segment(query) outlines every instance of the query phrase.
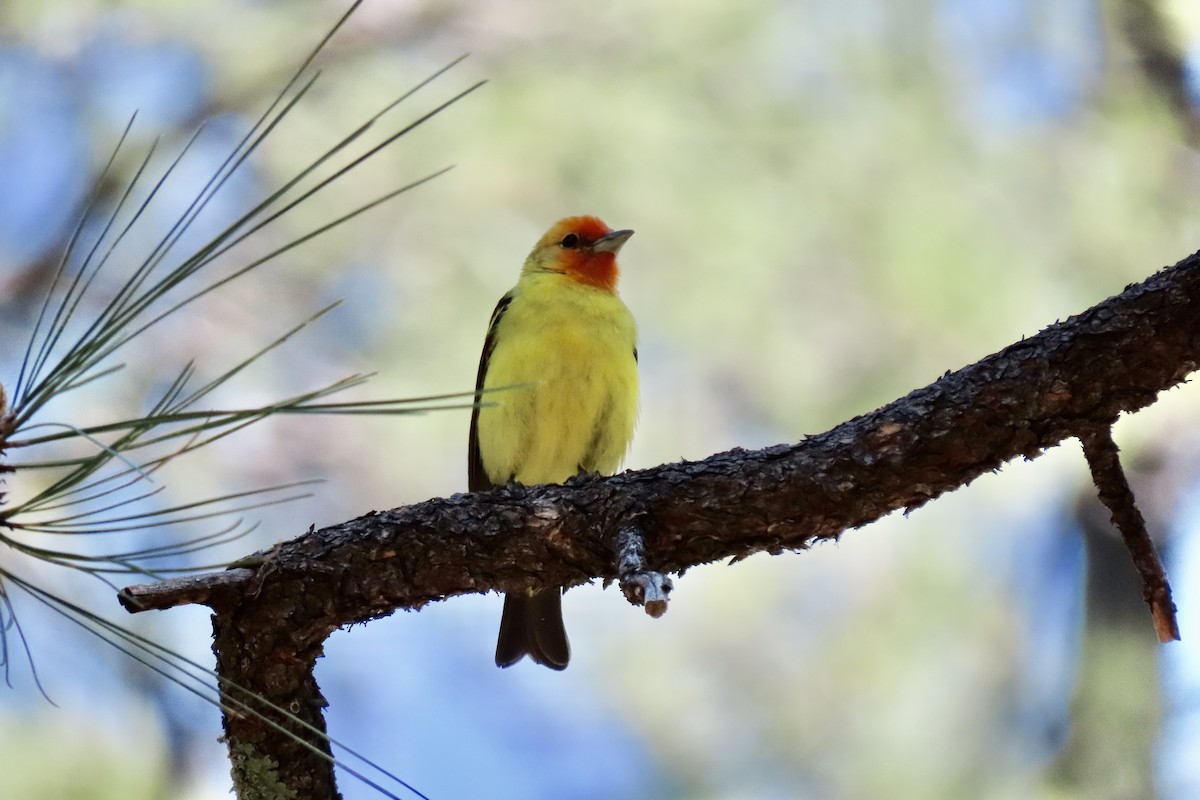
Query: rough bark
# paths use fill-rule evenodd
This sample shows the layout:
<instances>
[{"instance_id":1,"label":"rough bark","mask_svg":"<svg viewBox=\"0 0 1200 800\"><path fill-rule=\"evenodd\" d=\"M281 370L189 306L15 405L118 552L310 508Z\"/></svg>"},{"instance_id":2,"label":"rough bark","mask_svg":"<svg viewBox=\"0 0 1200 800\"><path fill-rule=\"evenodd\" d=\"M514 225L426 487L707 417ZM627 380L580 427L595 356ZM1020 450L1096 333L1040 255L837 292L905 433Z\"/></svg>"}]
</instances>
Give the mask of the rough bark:
<instances>
[{"instance_id":1,"label":"rough bark","mask_svg":"<svg viewBox=\"0 0 1200 800\"><path fill-rule=\"evenodd\" d=\"M462 494L377 513L305 534L262 555L260 566L124 590L120 600L132 611L199 601L217 611L218 672L266 695L280 706L318 717L323 702L311 677L312 659L333 629L465 593L570 585L619 577L614 551L620 531L636 530L643 536L645 568L668 574L716 560L802 549L900 509L911 510L1017 457L1033 458L1067 438L1083 436L1153 402L1158 393L1181 382L1200 363L1200 253L1112 298L879 409L800 442L751 451L736 449L696 462L675 463L605 478L579 478L563 486L505 487L484 493ZM270 730L261 730L256 750L284 760L305 758Z\"/></svg>"},{"instance_id":2,"label":"rough bark","mask_svg":"<svg viewBox=\"0 0 1200 800\"><path fill-rule=\"evenodd\" d=\"M294 628L276 616L259 614L252 601L213 615L214 635L213 650L217 657L217 674L222 696L224 736L229 750L233 783L238 798L338 798L323 713L326 704L314 677L315 660L322 653L324 637L313 637L311 629ZM291 598L292 609L303 609L306 601L302 594Z\"/></svg>"}]
</instances>

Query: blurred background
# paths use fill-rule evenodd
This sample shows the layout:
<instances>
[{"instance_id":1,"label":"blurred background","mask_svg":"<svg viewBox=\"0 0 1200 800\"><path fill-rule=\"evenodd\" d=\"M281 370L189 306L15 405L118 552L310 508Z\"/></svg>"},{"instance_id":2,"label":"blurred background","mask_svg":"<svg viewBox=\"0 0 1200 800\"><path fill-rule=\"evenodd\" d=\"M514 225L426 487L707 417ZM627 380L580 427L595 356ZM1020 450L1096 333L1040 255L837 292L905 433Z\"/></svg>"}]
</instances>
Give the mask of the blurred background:
<instances>
[{"instance_id":1,"label":"blurred background","mask_svg":"<svg viewBox=\"0 0 1200 800\"><path fill-rule=\"evenodd\" d=\"M638 232L622 254L622 294L640 322L643 400L629 468L800 439L881 405L1119 291L1200 247L1199 7L1184 0L896 0L610 3L367 1L320 57L320 81L190 230L179 252L195 247L411 86L464 52L471 57L393 111L393 131L481 78L490 82L249 242L236 257L245 262L387 191L452 163L455 170L292 252L193 307L127 353L128 369L54 406L53 420L74 422L136 415L188 359L213 376L334 299L346 302L222 395L229 404L260 403L359 371L379 374L355 399L471 390L489 314L539 235L559 216L585 212ZM1001 470L906 517L891 517L810 552L695 568L678 581L670 614L653 621L610 588L579 587L563 601L575 655L567 672L492 666L500 597L465 597L334 634L318 667L332 736L439 800L451 798L1190 798L1200 796L1200 519L1197 389L1185 385L1117 427L1116 435L1176 589L1184 642L1159 647L1129 562L1095 503L1077 443ZM150 250L347 4L312 0L5 0L0 5L0 381L10 386L37 309L88 195L107 210L156 138L158 174L203 120L202 136L116 254L113 281ZM10 596L47 703L6 610L8 687L0 689L0 778L6 798L223 798L230 784L217 711L17 591ZM311 498L254 513L262 525L225 559L357 515L465 490L467 411L409 417L271 420L175 464L166 482L177 501L293 479L321 478ZM111 589L70 572L22 562L28 578L210 665L208 614L196 607L132 618L117 609ZM99 173L134 110L139 117L109 179ZM4 485L15 497L43 478L15 475ZM346 798L377 796L343 773Z\"/></svg>"}]
</instances>

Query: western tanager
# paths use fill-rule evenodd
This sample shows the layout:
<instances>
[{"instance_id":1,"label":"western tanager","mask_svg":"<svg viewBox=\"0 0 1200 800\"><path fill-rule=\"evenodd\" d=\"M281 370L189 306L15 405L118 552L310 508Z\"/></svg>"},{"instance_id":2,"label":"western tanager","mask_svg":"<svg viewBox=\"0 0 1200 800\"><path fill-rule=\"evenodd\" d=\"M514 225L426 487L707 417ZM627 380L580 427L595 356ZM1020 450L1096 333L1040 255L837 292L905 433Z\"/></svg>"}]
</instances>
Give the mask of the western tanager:
<instances>
[{"instance_id":1,"label":"western tanager","mask_svg":"<svg viewBox=\"0 0 1200 800\"><path fill-rule=\"evenodd\" d=\"M635 320L617 294L617 253L634 231L611 229L594 216L562 218L541 238L527 258L516 286L501 298L492 315L479 366L476 391L504 389L482 394L471 418L469 448L469 487L473 492L512 482L523 484L559 483L578 473L613 474L623 460L633 433L637 411L637 357ZM497 666L509 667L527 654L537 663L559 670L567 667L570 651L561 613L561 587L506 594L495 656Z\"/></svg>"}]
</instances>

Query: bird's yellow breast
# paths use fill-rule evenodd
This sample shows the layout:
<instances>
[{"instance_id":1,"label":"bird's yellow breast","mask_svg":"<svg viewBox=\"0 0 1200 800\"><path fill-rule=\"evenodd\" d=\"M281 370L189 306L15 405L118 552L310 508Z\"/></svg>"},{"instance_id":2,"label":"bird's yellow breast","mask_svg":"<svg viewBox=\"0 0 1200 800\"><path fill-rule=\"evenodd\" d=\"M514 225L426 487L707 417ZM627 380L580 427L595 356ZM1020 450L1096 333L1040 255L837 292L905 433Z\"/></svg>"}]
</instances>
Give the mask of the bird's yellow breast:
<instances>
[{"instance_id":1,"label":"bird's yellow breast","mask_svg":"<svg viewBox=\"0 0 1200 800\"><path fill-rule=\"evenodd\" d=\"M524 274L514 290L512 301L498 322L483 387L487 391L478 417L478 438L481 461L489 479L496 484L514 481L524 484L559 483L580 472L615 473L631 441L637 414L636 326L628 309L615 293L581 284L559 273Z\"/></svg>"}]
</instances>

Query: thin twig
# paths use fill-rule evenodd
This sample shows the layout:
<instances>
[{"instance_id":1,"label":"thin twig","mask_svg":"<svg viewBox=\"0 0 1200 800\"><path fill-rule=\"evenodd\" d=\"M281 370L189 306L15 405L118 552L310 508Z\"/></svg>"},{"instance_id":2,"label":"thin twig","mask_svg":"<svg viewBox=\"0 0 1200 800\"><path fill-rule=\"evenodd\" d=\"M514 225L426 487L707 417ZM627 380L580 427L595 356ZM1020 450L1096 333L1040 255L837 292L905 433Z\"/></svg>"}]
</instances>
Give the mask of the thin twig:
<instances>
[{"instance_id":1,"label":"thin twig","mask_svg":"<svg viewBox=\"0 0 1200 800\"><path fill-rule=\"evenodd\" d=\"M1143 582L1143 598L1150 607L1156 631L1160 641L1164 643L1180 639L1176 610L1167 576L1119 460L1119 450L1112 437L1111 426L1103 425L1082 433L1079 437L1101 501L1111 511L1112 521L1121 534L1135 567Z\"/></svg>"},{"instance_id":2,"label":"thin twig","mask_svg":"<svg viewBox=\"0 0 1200 800\"><path fill-rule=\"evenodd\" d=\"M645 539L641 528L630 523L619 530L616 539L616 560L619 583L623 593L630 603L644 606L647 614L654 618L658 618L667 612L669 595L673 587L671 579L664 574L646 568L645 553Z\"/></svg>"}]
</instances>

